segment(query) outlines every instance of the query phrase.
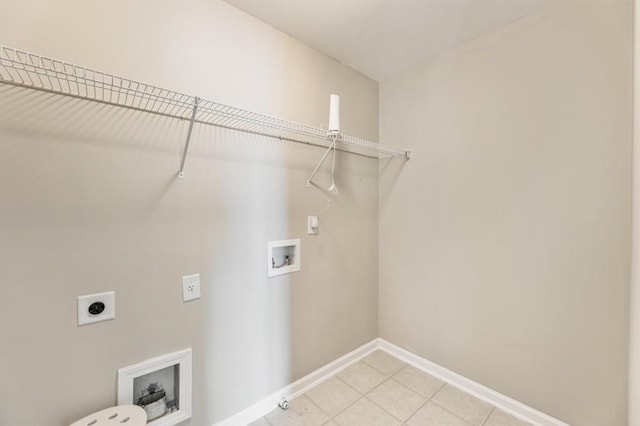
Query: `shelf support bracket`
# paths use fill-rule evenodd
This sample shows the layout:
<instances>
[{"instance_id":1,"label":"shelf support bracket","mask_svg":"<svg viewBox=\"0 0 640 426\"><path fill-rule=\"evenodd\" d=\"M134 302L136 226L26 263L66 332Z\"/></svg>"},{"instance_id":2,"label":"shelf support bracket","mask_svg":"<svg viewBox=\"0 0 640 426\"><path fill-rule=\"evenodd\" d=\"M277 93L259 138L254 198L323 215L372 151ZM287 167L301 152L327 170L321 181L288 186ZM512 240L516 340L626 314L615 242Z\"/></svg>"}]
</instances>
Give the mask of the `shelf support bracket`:
<instances>
[{"instance_id":1,"label":"shelf support bracket","mask_svg":"<svg viewBox=\"0 0 640 426\"><path fill-rule=\"evenodd\" d=\"M184 178L184 168L191 138L194 124L197 112L198 105L200 101L200 97L195 97L194 104L191 117L186 140L183 152L180 168L178 175L179 178L182 179Z\"/></svg>"}]
</instances>

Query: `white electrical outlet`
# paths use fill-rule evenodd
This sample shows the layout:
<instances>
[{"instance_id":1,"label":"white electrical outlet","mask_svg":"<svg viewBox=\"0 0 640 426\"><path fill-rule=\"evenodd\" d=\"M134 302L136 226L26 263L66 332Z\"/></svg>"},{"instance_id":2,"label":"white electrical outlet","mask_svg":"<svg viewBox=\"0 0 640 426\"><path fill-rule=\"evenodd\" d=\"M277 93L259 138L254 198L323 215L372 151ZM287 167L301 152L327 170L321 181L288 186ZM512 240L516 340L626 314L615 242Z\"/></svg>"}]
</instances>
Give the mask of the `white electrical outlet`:
<instances>
[{"instance_id":1,"label":"white electrical outlet","mask_svg":"<svg viewBox=\"0 0 640 426\"><path fill-rule=\"evenodd\" d=\"M183 301L185 302L198 299L200 298L200 274L193 274L182 277L183 296Z\"/></svg>"},{"instance_id":2,"label":"white electrical outlet","mask_svg":"<svg viewBox=\"0 0 640 426\"><path fill-rule=\"evenodd\" d=\"M309 235L317 235L318 233L318 229L319 225L318 216L308 216L308 229L307 231Z\"/></svg>"},{"instance_id":3,"label":"white electrical outlet","mask_svg":"<svg viewBox=\"0 0 640 426\"><path fill-rule=\"evenodd\" d=\"M114 290L109 292L80 296L77 299L77 318L79 326L113 319L115 318L115 294Z\"/></svg>"}]
</instances>

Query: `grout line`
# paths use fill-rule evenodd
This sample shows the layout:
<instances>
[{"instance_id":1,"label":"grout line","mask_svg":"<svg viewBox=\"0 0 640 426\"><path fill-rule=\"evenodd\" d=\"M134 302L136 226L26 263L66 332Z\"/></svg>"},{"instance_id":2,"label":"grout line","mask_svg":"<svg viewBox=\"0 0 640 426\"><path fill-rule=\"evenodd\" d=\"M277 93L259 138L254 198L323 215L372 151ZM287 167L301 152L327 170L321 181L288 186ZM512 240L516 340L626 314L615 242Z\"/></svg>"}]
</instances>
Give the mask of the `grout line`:
<instances>
[{"instance_id":1,"label":"grout line","mask_svg":"<svg viewBox=\"0 0 640 426\"><path fill-rule=\"evenodd\" d=\"M494 407L492 406L491 410L489 412L485 417L484 419L480 424L480 426L486 425L485 424L488 420L492 413L495 411L496 407Z\"/></svg>"},{"instance_id":2,"label":"grout line","mask_svg":"<svg viewBox=\"0 0 640 426\"><path fill-rule=\"evenodd\" d=\"M404 367L403 367L393 374L393 376L394 376L400 373L400 372L410 366L406 362Z\"/></svg>"},{"instance_id":3,"label":"grout line","mask_svg":"<svg viewBox=\"0 0 640 426\"><path fill-rule=\"evenodd\" d=\"M369 394L378 388L391 379L391 376L389 376L369 390L363 395L365 396Z\"/></svg>"},{"instance_id":4,"label":"grout line","mask_svg":"<svg viewBox=\"0 0 640 426\"><path fill-rule=\"evenodd\" d=\"M359 360L363 362L377 371L385 375L386 376L390 377L396 374L407 366L410 365L405 362L401 360L387 352L381 349L377 349L372 352ZM383 353L404 364L404 366L397 370L389 374L381 370L372 364L366 361L365 358L377 352L379 352L378 351Z\"/></svg>"},{"instance_id":5,"label":"grout line","mask_svg":"<svg viewBox=\"0 0 640 426\"><path fill-rule=\"evenodd\" d=\"M329 418L326 422L322 423L323 426L328 424L328 423L333 421L333 418Z\"/></svg>"},{"instance_id":6,"label":"grout line","mask_svg":"<svg viewBox=\"0 0 640 426\"><path fill-rule=\"evenodd\" d=\"M425 396L413 389L401 382L396 379L395 378L396 374L392 375L389 379L393 379L394 382L410 392L420 397L421 398L430 399L436 393L440 390L442 386L440 386L436 392L430 396L429 397Z\"/></svg>"},{"instance_id":7,"label":"grout line","mask_svg":"<svg viewBox=\"0 0 640 426\"><path fill-rule=\"evenodd\" d=\"M342 378L337 376L342 370L338 371L324 381L325 382L333 378L338 380L357 393L358 397L339 411L333 415L326 411L306 392L299 396L305 396L324 414L328 416L327 422L321 423L324 425L334 420L338 416L360 401L364 398L390 416L404 425L420 411L427 403L432 402L433 404L459 419L469 426L474 426L466 420L450 410L433 400L434 397L448 385L444 381L431 396L426 397L393 378L410 365L400 360L405 365L395 372L389 375L372 365L362 359L359 360L383 375L386 378L365 393L361 392ZM392 379L397 384L421 398L425 398L425 401L404 420L398 418L373 400L367 397L368 395ZM482 421L478 426L483 426L487 421L496 408L496 407L490 404L491 408ZM263 418L268 424L272 426L272 423L267 419L265 414ZM311 389L314 389L321 385L320 383ZM397 359L394 355L388 354L395 359Z\"/></svg>"},{"instance_id":8,"label":"grout line","mask_svg":"<svg viewBox=\"0 0 640 426\"><path fill-rule=\"evenodd\" d=\"M388 377L380 383L375 386L364 394L359 391L345 381L338 377L336 377L348 386L353 389L360 394L360 398L359 398L339 412L334 417L338 416L340 414L362 399L365 398L372 403L380 408L388 414L392 416L392 418L397 419L381 407L378 406L375 402L368 398L365 397L374 390L391 378Z\"/></svg>"},{"instance_id":9,"label":"grout line","mask_svg":"<svg viewBox=\"0 0 640 426\"><path fill-rule=\"evenodd\" d=\"M396 380L393 381L395 382L409 391L415 394L421 398L426 398L425 402L422 404L405 419L399 419L394 415L371 399L366 396L390 380L401 371L409 366L409 364L405 363L394 356L390 354L387 354L405 365L390 375L380 370L371 364L362 359L360 361L387 377L384 380L362 395L362 397L355 401L347 407L335 415L335 417L363 398L366 398L370 402L394 419L399 421L403 425L412 417L440 390L447 384L445 382L439 387L437 391L432 394L431 397L425 397L402 384ZM337 378L359 393L360 392L344 380L336 376Z\"/></svg>"},{"instance_id":10,"label":"grout line","mask_svg":"<svg viewBox=\"0 0 640 426\"><path fill-rule=\"evenodd\" d=\"M473 397L487 404L492 408L504 412L508 415L530 426L554 425L559 426L571 426L560 420L510 397L485 386L449 369L404 348L394 344L382 338L378 338L378 349L383 351L401 360L423 372L440 380L464 393Z\"/></svg>"},{"instance_id":11,"label":"grout line","mask_svg":"<svg viewBox=\"0 0 640 426\"><path fill-rule=\"evenodd\" d=\"M342 410L337 414L344 412L342 411L344 411L349 407L366 395L366 393L363 393L359 391L359 390L352 386L347 382L339 377L335 376L335 377L346 385L350 388L354 390L359 396L354 402L348 405L349 406Z\"/></svg>"},{"instance_id":12,"label":"grout line","mask_svg":"<svg viewBox=\"0 0 640 426\"><path fill-rule=\"evenodd\" d=\"M320 411L320 412L324 414L329 418L327 421L331 420L332 416L321 407L320 406L319 404L314 401L310 395L306 395L308 394L306 393L303 394L298 397L306 396L305 397L310 400L312 404L316 406Z\"/></svg>"},{"instance_id":13,"label":"grout line","mask_svg":"<svg viewBox=\"0 0 640 426\"><path fill-rule=\"evenodd\" d=\"M417 412L421 410L429 401L429 399L427 399L405 420L402 424L406 424L406 422L407 422L417 414Z\"/></svg>"},{"instance_id":14,"label":"grout line","mask_svg":"<svg viewBox=\"0 0 640 426\"><path fill-rule=\"evenodd\" d=\"M359 396L355 400L333 415L330 414L320 408L323 412L329 416L329 420L328 421L332 420L339 415L363 398L364 398L365 394L363 394L352 386L337 376L337 372L336 374L332 376L328 379L335 378L355 391ZM319 406L314 400L314 404ZM309 395L308 397L310 400L311 398Z\"/></svg>"},{"instance_id":15,"label":"grout line","mask_svg":"<svg viewBox=\"0 0 640 426\"><path fill-rule=\"evenodd\" d=\"M363 396L366 394L361 392L346 381L338 376L339 375L335 375L334 377L339 380L350 388L357 392L359 395Z\"/></svg>"},{"instance_id":16,"label":"grout line","mask_svg":"<svg viewBox=\"0 0 640 426\"><path fill-rule=\"evenodd\" d=\"M428 399L421 403L419 407L411 413L408 417L404 419L400 419L383 407L370 398L366 398L372 403L380 408L395 419L400 421L402 425L411 418L422 406L428 402ZM365 396L366 396L385 383L392 380L397 384L417 396L421 399L426 398L418 393L407 387L401 383L394 379L395 374L389 377L366 393ZM398 371L398 372L405 368L404 367Z\"/></svg>"},{"instance_id":17,"label":"grout line","mask_svg":"<svg viewBox=\"0 0 640 426\"><path fill-rule=\"evenodd\" d=\"M404 424L417 414L418 410L419 411L430 402L433 397L447 384L445 383L444 383L438 387L429 397L424 397L423 395L419 394L421 397L426 398L424 402L402 423Z\"/></svg>"},{"instance_id":18,"label":"grout line","mask_svg":"<svg viewBox=\"0 0 640 426\"><path fill-rule=\"evenodd\" d=\"M446 383L443 383L443 384L439 386L437 390L427 399L427 402L431 401L435 396L436 395L446 386Z\"/></svg>"},{"instance_id":19,"label":"grout line","mask_svg":"<svg viewBox=\"0 0 640 426\"><path fill-rule=\"evenodd\" d=\"M366 397L360 393L360 396L355 400L344 408L331 417L330 420L332 420L337 417L344 412L354 405L362 399Z\"/></svg>"},{"instance_id":20,"label":"grout line","mask_svg":"<svg viewBox=\"0 0 640 426\"><path fill-rule=\"evenodd\" d=\"M395 375L388 380L393 380L396 384L400 386L409 392L417 396L421 399L424 399L424 402L421 403L418 408L413 411L412 412L408 417L403 420L401 418L401 422L404 424L407 421L419 410L427 403L430 398L426 397L410 388L397 380L393 379Z\"/></svg>"},{"instance_id":21,"label":"grout line","mask_svg":"<svg viewBox=\"0 0 640 426\"><path fill-rule=\"evenodd\" d=\"M314 405L324 414L327 415L330 421L332 417L331 414L326 411L317 403L313 400L311 396L310 396L305 393L306 394L300 395L302 396L306 396L312 403Z\"/></svg>"},{"instance_id":22,"label":"grout line","mask_svg":"<svg viewBox=\"0 0 640 426\"><path fill-rule=\"evenodd\" d=\"M435 401L431 401L433 404L452 415L459 419L465 423L470 426L475 426L468 421L464 419L458 415L440 404ZM482 425L477 425L480 426Z\"/></svg>"},{"instance_id":23,"label":"grout line","mask_svg":"<svg viewBox=\"0 0 640 426\"><path fill-rule=\"evenodd\" d=\"M383 407L378 404L373 400L369 398L366 399L369 401L384 412L389 415L394 419L399 421L403 424L403 420L398 418Z\"/></svg>"},{"instance_id":24,"label":"grout line","mask_svg":"<svg viewBox=\"0 0 640 426\"><path fill-rule=\"evenodd\" d=\"M432 399L447 383L441 380L436 378L437 380L443 383L437 387L435 391L434 391L428 396L424 395L395 379L393 380L401 385L415 393L421 397L427 400L425 403ZM391 378L395 378L399 373L410 366L408 363L407 365L394 374ZM430 376L435 378L435 377L421 371L420 373Z\"/></svg>"},{"instance_id":25,"label":"grout line","mask_svg":"<svg viewBox=\"0 0 640 426\"><path fill-rule=\"evenodd\" d=\"M255 421L271 414L277 407L276 399L278 400L284 395L291 401L302 395L309 397L309 393L307 392L333 377L377 349L378 339L374 339L349 353L344 355L297 380L276 391L262 400L239 412L217 423L213 426L225 426L244 425L248 421ZM324 414L331 420L334 416L319 408L319 412ZM351 396L359 398L362 394L355 389L356 395ZM314 406L318 406L317 402L310 398ZM266 421L273 424L273 421Z\"/></svg>"}]
</instances>

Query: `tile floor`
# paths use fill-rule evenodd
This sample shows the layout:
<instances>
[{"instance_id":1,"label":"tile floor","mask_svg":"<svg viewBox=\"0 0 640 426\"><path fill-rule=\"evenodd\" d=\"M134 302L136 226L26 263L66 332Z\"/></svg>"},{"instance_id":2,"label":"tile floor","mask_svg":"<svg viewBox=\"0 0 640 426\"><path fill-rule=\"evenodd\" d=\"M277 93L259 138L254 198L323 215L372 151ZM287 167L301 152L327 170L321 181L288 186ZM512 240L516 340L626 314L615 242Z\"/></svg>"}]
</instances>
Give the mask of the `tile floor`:
<instances>
[{"instance_id":1,"label":"tile floor","mask_svg":"<svg viewBox=\"0 0 640 426\"><path fill-rule=\"evenodd\" d=\"M382 351L376 351L295 399L290 401L288 410L276 409L250 426L337 426L384 426L389 425L432 426L525 426L529 424L511 416L488 404L409 365Z\"/></svg>"}]
</instances>

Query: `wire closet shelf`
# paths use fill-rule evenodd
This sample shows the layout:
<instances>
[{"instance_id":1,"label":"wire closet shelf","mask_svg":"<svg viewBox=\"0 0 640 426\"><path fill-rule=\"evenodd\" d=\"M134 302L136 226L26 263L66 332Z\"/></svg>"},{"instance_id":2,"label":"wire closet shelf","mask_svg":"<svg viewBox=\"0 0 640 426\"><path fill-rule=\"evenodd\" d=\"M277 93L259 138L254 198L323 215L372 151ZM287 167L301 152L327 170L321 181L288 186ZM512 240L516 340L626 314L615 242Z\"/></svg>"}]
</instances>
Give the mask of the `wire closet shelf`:
<instances>
[{"instance_id":1,"label":"wire closet shelf","mask_svg":"<svg viewBox=\"0 0 640 426\"><path fill-rule=\"evenodd\" d=\"M94 102L190 121L190 127L180 172L182 172L190 135L194 123L208 125L326 148L330 146L333 141L324 129L277 118L245 110L124 78L31 53L0 45L0 83L67 96ZM385 146L365 139L340 134L336 140L338 149L367 157L378 158L401 156L409 160L410 151Z\"/></svg>"}]
</instances>

